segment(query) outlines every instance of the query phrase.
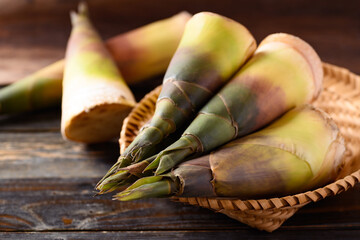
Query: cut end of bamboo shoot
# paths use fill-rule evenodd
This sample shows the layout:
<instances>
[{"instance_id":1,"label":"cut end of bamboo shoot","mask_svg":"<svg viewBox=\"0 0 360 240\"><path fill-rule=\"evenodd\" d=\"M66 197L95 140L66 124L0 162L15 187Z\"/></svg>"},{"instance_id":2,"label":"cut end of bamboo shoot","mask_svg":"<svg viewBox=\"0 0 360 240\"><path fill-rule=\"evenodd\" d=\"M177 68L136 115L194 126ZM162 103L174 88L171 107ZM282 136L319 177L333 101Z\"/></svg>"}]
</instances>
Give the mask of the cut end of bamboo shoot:
<instances>
[{"instance_id":1,"label":"cut end of bamboo shoot","mask_svg":"<svg viewBox=\"0 0 360 240\"><path fill-rule=\"evenodd\" d=\"M89 110L85 110L77 115L71 118L68 122L64 124L64 128L62 130L63 135L66 139L79 142L92 143L101 142L109 140L115 137L119 136L121 129L123 120L124 120L131 110L134 104L109 103L105 103L107 104L98 105Z\"/></svg>"},{"instance_id":2,"label":"cut end of bamboo shoot","mask_svg":"<svg viewBox=\"0 0 360 240\"><path fill-rule=\"evenodd\" d=\"M322 63L320 58L314 49L306 42L300 38L290 34L282 33L276 33L268 36L259 44L259 49L265 45L273 45L277 43L282 43L290 46L301 54L305 59L311 69L312 74L313 78L314 88L313 95L311 100L315 100L319 95L322 89L323 77L323 72Z\"/></svg>"},{"instance_id":3,"label":"cut end of bamboo shoot","mask_svg":"<svg viewBox=\"0 0 360 240\"><path fill-rule=\"evenodd\" d=\"M111 57L102 40L88 18L87 15L86 5L80 5L78 14L74 13L72 19L73 23L73 27L67 47L64 73L62 107L61 130L64 138L69 140L86 143L94 143L107 141L119 136L124 118L128 115L135 103L134 96L126 84L114 61Z\"/></svg>"}]
</instances>

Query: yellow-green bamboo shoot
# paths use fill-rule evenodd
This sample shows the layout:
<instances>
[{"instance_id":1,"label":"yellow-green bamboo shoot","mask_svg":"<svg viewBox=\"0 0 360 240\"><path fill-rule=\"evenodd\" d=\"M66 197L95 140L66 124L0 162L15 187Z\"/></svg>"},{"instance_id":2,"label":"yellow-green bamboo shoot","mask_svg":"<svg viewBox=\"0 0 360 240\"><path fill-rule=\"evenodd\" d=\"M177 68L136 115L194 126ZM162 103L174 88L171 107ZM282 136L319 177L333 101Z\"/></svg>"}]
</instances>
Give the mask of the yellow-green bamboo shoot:
<instances>
[{"instance_id":1,"label":"yellow-green bamboo shoot","mask_svg":"<svg viewBox=\"0 0 360 240\"><path fill-rule=\"evenodd\" d=\"M169 18L155 22L111 38L106 41L106 46L113 57L125 80L129 85L135 84L161 74L165 72L174 53L179 43L186 23L191 16L188 12L182 12ZM61 105L62 89L62 85L64 66L64 60L60 60L12 84L0 89L0 114L7 114L18 113L57 106Z\"/></svg>"},{"instance_id":2,"label":"yellow-green bamboo shoot","mask_svg":"<svg viewBox=\"0 0 360 240\"><path fill-rule=\"evenodd\" d=\"M169 135L186 124L194 117L197 112L231 77L246 61L253 53L256 47L256 41L246 27L237 22L217 14L208 12L202 12L195 15L187 22L183 36L166 72L163 81L163 87L157 101L154 115L150 121L143 127L138 135L119 158L117 163L113 166L99 183L99 185L109 176L116 173L119 168L144 159L154 153L155 146L159 144Z\"/></svg>"},{"instance_id":3,"label":"yellow-green bamboo shoot","mask_svg":"<svg viewBox=\"0 0 360 240\"><path fill-rule=\"evenodd\" d=\"M116 199L123 201L149 197L165 197L174 195L186 197L235 197L243 199L275 197L307 191L324 185L336 179L343 165L343 155L345 150L344 141L334 121L324 112L309 105L305 105L292 110L264 129L240 139L234 140L207 155L183 163L170 173L164 175L141 178L130 187L115 196Z\"/></svg>"},{"instance_id":4,"label":"yellow-green bamboo shoot","mask_svg":"<svg viewBox=\"0 0 360 240\"><path fill-rule=\"evenodd\" d=\"M312 101L318 96L322 86L323 74L321 61L317 54L309 44L292 34L271 34L262 41L252 57L240 70L199 112L197 116L184 132L181 138L176 142L158 154L155 160L148 166L147 170L156 168L156 174L164 173L187 158L205 153L236 138L246 135L268 124L292 108Z\"/></svg>"},{"instance_id":5,"label":"yellow-green bamboo shoot","mask_svg":"<svg viewBox=\"0 0 360 240\"><path fill-rule=\"evenodd\" d=\"M61 131L64 138L75 141L87 143L103 142L118 136L121 129L123 119L127 116L130 111L135 104L135 100L132 93L123 79L116 65L95 29L93 27L88 19L86 6L80 3L79 8L79 13L71 12L71 18L73 27L67 47L63 85L62 112L61 123Z\"/></svg>"}]
</instances>

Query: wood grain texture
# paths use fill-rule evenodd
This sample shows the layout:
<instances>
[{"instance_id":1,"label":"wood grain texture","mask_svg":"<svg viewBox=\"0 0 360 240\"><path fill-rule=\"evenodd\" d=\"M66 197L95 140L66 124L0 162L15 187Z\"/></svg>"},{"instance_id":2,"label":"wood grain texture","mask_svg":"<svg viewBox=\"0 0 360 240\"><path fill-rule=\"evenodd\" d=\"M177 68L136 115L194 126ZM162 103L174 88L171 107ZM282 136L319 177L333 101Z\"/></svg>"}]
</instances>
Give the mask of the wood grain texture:
<instances>
[{"instance_id":1,"label":"wood grain texture","mask_svg":"<svg viewBox=\"0 0 360 240\"><path fill-rule=\"evenodd\" d=\"M58 231L62 230L73 231L80 230L103 231L117 230L130 231L199 230L248 230L249 234L254 231L247 226L229 218L224 215L215 213L205 209L172 202L167 199L154 199L126 202L112 201L110 195L94 197L93 188L98 178L74 178L70 179L60 178L44 178L42 179L2 179L0 183L0 231ZM332 197L315 204L311 204L300 211L288 221L276 232L317 230L360 230L360 186L356 187L336 197Z\"/></svg>"},{"instance_id":2,"label":"wood grain texture","mask_svg":"<svg viewBox=\"0 0 360 240\"><path fill-rule=\"evenodd\" d=\"M30 232L16 233L11 232L5 233L0 233L0 238L6 240L14 239L31 240L78 240L101 239L105 240L124 239L128 240L139 239L156 239L160 240L177 239L190 239L194 240L211 239L236 239L259 240L287 239L298 240L308 239L308 233L304 232L297 232L290 230L291 231L276 232L271 234L260 232L256 232L245 230L228 231L224 230L216 231L205 230L199 231L114 231L92 232L81 231L77 232ZM356 230L349 232L342 230L331 230L327 231L319 230L312 230L311 239L337 239L358 240L358 236L360 235L360 230Z\"/></svg>"},{"instance_id":3,"label":"wood grain texture","mask_svg":"<svg viewBox=\"0 0 360 240\"><path fill-rule=\"evenodd\" d=\"M0 184L0 230L34 230L38 231L49 230L140 230L163 229L179 229L216 228L218 224L216 220L220 220L222 227L232 228L237 227L238 223L220 214L214 214L207 210L195 208L178 203L173 203L166 199L154 200L146 200L131 202L120 202L111 200L111 195L94 198L94 186L97 179L52 179L45 179L7 180L2 180Z\"/></svg>"},{"instance_id":4,"label":"wood grain texture","mask_svg":"<svg viewBox=\"0 0 360 240\"><path fill-rule=\"evenodd\" d=\"M60 116L61 118L60 105L58 109L49 109L30 113L26 113L13 115L0 115L0 133L7 132L32 132L51 131L56 132L60 131Z\"/></svg>"},{"instance_id":5,"label":"wood grain texture","mask_svg":"<svg viewBox=\"0 0 360 240\"><path fill-rule=\"evenodd\" d=\"M0 133L0 179L9 178L42 178L46 177L51 178L56 177L61 178L102 177L111 166L117 159L119 155L119 149L117 141L100 144L86 145L70 142L63 140L60 132L47 131L43 132L15 132L11 133L7 132Z\"/></svg>"}]
</instances>

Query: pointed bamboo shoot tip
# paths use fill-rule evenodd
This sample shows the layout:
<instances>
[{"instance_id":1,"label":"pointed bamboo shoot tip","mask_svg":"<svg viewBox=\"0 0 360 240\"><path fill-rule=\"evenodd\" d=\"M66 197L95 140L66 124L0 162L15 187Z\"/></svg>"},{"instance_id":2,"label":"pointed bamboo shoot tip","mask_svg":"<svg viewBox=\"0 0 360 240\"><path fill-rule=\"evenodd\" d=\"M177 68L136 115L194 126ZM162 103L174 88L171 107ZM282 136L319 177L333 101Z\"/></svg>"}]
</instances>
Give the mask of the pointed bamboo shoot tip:
<instances>
[{"instance_id":1,"label":"pointed bamboo shoot tip","mask_svg":"<svg viewBox=\"0 0 360 240\"><path fill-rule=\"evenodd\" d=\"M159 175L164 173L174 167L173 164L173 163L166 159L162 160L164 161L160 161L154 175Z\"/></svg>"},{"instance_id":2,"label":"pointed bamboo shoot tip","mask_svg":"<svg viewBox=\"0 0 360 240\"><path fill-rule=\"evenodd\" d=\"M85 1L81 1L78 6L78 13L81 15L88 16L88 7L86 2Z\"/></svg>"},{"instance_id":3,"label":"pointed bamboo shoot tip","mask_svg":"<svg viewBox=\"0 0 360 240\"><path fill-rule=\"evenodd\" d=\"M148 172L146 171L152 170L158 167L156 166L158 165L150 163L142 172L143 173Z\"/></svg>"},{"instance_id":4,"label":"pointed bamboo shoot tip","mask_svg":"<svg viewBox=\"0 0 360 240\"><path fill-rule=\"evenodd\" d=\"M192 14L188 13L190 12L184 11L182 11L178 13L177 16L182 16L187 18L191 18Z\"/></svg>"},{"instance_id":5,"label":"pointed bamboo shoot tip","mask_svg":"<svg viewBox=\"0 0 360 240\"><path fill-rule=\"evenodd\" d=\"M70 11L70 17L72 25L76 25L75 24L77 20L78 14L74 11Z\"/></svg>"}]
</instances>

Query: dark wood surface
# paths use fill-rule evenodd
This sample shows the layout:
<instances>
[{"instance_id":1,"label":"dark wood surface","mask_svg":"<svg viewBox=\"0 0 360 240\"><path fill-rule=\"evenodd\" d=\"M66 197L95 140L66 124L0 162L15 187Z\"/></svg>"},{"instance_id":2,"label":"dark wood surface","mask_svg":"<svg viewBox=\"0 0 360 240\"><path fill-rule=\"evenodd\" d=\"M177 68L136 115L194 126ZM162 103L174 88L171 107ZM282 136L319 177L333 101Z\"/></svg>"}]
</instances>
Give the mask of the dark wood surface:
<instances>
[{"instance_id":1,"label":"dark wood surface","mask_svg":"<svg viewBox=\"0 0 360 240\"><path fill-rule=\"evenodd\" d=\"M219 1L213 0L153 0L149 1L133 0L90 0L89 2L91 14L94 23L104 38L107 38L153 21L167 17L184 10L194 13L201 11L213 11L232 18L242 23L249 28L259 42L268 34L276 32L285 32L297 35L311 43L324 61L343 66L359 74L360 70L359 58L360 54L360 19L359 14L360 4L359 0L348 0L344 1L330 0L309 1L305 0L261 0L245 1L223 0ZM75 9L78 1L74 0L3 0L0 9L0 84L12 82L58 59L63 58L66 44L70 31L69 10Z\"/></svg>"},{"instance_id":2,"label":"dark wood surface","mask_svg":"<svg viewBox=\"0 0 360 240\"><path fill-rule=\"evenodd\" d=\"M270 234L258 231L218 213L205 209L172 202L167 199L145 200L124 203L111 200L111 196L93 197L95 184L117 158L119 149L116 141L88 146L64 141L59 133L60 117L59 108L28 114L9 116L0 116L0 239L213 239L217 238L234 239L360 239L360 185L342 194L304 207L284 224L280 229ZM119 0L89 1L94 22L104 38L171 15L183 10L195 13L204 10L217 12L240 21L252 31L258 41L272 32L286 32L298 35L313 45L323 60L347 68L356 73L360 74L360 16L358 12L360 5L359 1L307 1L303 0L221 1L179 1L154 0L150 1ZM6 7L0 4L0 84L9 83L63 56L69 31L68 11L76 6L76 0L22 0L16 1L10 0ZM160 83L159 78L133 88L138 98Z\"/></svg>"}]
</instances>

